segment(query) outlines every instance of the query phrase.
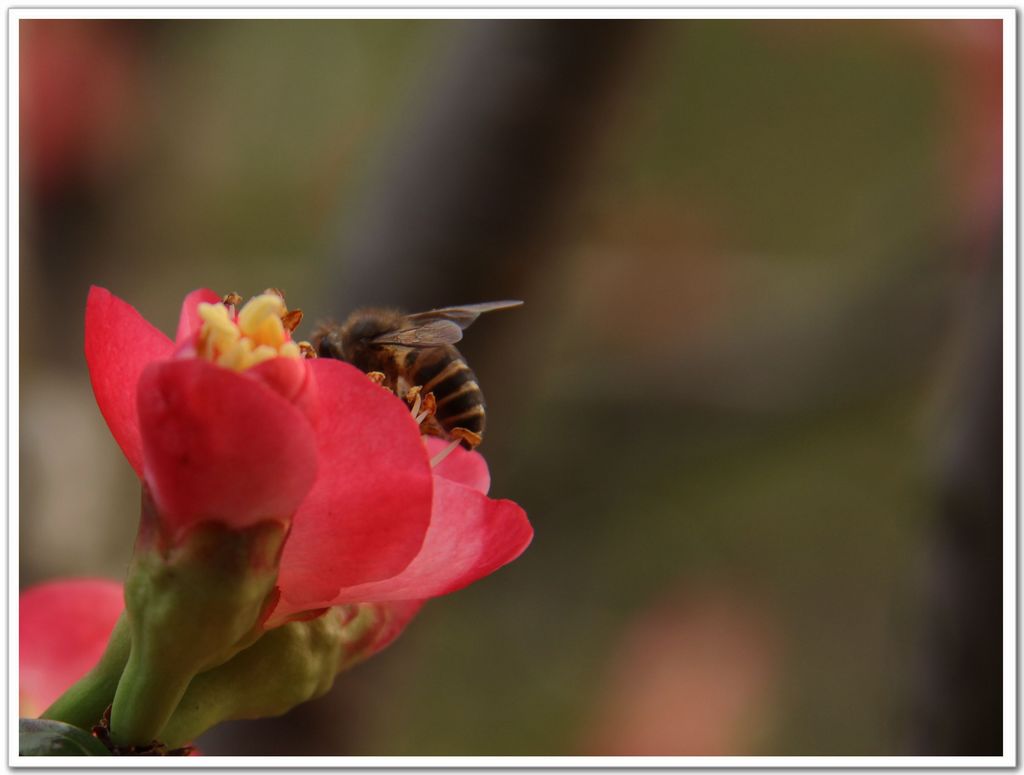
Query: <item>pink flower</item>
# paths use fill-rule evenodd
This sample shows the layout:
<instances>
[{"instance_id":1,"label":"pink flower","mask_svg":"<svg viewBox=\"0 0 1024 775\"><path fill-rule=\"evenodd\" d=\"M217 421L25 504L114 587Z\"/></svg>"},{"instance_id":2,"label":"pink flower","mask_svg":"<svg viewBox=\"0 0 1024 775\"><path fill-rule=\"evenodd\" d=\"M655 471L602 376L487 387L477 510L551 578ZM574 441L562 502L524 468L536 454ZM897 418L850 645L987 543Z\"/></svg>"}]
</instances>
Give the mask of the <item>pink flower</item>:
<instances>
[{"instance_id":1,"label":"pink flower","mask_svg":"<svg viewBox=\"0 0 1024 775\"><path fill-rule=\"evenodd\" d=\"M269 518L292 523L281 559L278 582L279 600L267 623L272 626L322 608L345 603L421 600L459 589L516 558L529 543L533 532L522 509L512 502L486 498L489 479L482 456L459 449L432 471L428 450L406 405L350 365L328 359L300 359L288 336L271 340L275 353L261 351L263 316L246 327L246 306L236 318L216 311L218 296L209 290L194 291L184 301L175 343L146 322L137 311L102 288L91 289L87 305L85 350L97 403L122 451L152 494L162 524L173 538L203 520L216 520L241 528ZM239 335L254 338L243 357L238 355Z\"/></svg>"},{"instance_id":2,"label":"pink flower","mask_svg":"<svg viewBox=\"0 0 1024 775\"><path fill-rule=\"evenodd\" d=\"M95 579L82 579L50 582L29 588L21 593L19 601L19 714L23 717L36 717L92 668L103 653L115 624L124 607L122 588L117 582Z\"/></svg>"}]
</instances>

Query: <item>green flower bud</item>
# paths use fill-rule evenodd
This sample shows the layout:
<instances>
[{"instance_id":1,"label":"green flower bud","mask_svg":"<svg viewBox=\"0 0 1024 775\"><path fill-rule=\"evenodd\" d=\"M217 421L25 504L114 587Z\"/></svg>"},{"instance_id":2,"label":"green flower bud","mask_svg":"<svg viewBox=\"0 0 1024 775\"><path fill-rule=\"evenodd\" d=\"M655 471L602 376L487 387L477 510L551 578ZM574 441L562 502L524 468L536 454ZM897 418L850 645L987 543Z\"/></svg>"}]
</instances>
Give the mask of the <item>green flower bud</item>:
<instances>
[{"instance_id":1,"label":"green flower bud","mask_svg":"<svg viewBox=\"0 0 1024 775\"><path fill-rule=\"evenodd\" d=\"M172 747L186 744L211 727L224 721L281 715L297 705L325 694L331 687L345 656L346 629L356 621L346 609L332 608L315 619L290 623L269 631L255 643L221 666L196 676L161 735L163 742Z\"/></svg>"}]
</instances>

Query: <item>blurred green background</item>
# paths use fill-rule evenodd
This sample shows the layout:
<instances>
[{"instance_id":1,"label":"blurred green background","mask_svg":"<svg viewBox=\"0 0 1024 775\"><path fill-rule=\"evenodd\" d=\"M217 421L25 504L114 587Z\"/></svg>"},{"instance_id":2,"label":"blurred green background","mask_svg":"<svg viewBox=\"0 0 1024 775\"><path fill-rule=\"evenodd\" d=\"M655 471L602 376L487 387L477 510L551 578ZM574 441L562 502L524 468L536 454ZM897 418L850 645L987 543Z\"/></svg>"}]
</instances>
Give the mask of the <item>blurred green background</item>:
<instances>
[{"instance_id":1,"label":"blurred green background","mask_svg":"<svg viewBox=\"0 0 1024 775\"><path fill-rule=\"evenodd\" d=\"M476 324L462 348L489 397L487 455L495 495L525 506L537 535L521 559L468 589L430 603L394 647L339 679L330 694L279 719L222 725L198 741L203 753L375 755L870 754L998 752L1000 622L998 618L999 546L962 538L999 529L999 425L980 421L997 411L1000 306L1001 130L1001 23L992 21L655 21L646 22L254 21L30 21L21 23L21 583L74 575L123 576L133 541L139 487L94 406L81 349L87 286L106 286L170 332L183 294L201 286L248 295L275 285L313 322L371 302L417 309L514 297L527 305ZM948 748L962 708L982 716L981 736ZM950 510L965 533L947 541ZM963 610L950 602L949 589L964 590Z\"/></svg>"}]
</instances>

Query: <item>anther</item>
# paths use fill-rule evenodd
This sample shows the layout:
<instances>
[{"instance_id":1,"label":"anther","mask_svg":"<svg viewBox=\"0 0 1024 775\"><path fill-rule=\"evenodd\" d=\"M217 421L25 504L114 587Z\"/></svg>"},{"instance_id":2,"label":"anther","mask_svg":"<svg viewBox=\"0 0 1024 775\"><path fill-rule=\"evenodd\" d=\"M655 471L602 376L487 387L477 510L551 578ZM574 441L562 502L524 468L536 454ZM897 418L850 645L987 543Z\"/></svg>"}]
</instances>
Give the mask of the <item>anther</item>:
<instances>
[{"instance_id":1,"label":"anther","mask_svg":"<svg viewBox=\"0 0 1024 775\"><path fill-rule=\"evenodd\" d=\"M302 311L300 309L296 309L284 313L281 318L283 327L289 332L293 332L301 322L303 315Z\"/></svg>"},{"instance_id":2,"label":"anther","mask_svg":"<svg viewBox=\"0 0 1024 775\"><path fill-rule=\"evenodd\" d=\"M473 449L478 446L482 441L482 436L479 434L464 428L457 427L450 430L449 435L458 441L465 442L469 449Z\"/></svg>"},{"instance_id":3,"label":"anther","mask_svg":"<svg viewBox=\"0 0 1024 775\"><path fill-rule=\"evenodd\" d=\"M301 357L307 359L314 359L318 357L316 350L308 341L302 341L297 343Z\"/></svg>"},{"instance_id":4,"label":"anther","mask_svg":"<svg viewBox=\"0 0 1024 775\"><path fill-rule=\"evenodd\" d=\"M433 415L436 411L437 403L434 392L429 392L423 397L422 410L427 415Z\"/></svg>"},{"instance_id":5,"label":"anther","mask_svg":"<svg viewBox=\"0 0 1024 775\"><path fill-rule=\"evenodd\" d=\"M243 301L243 297L239 293L232 292L223 296L221 303L227 307L234 307L238 305Z\"/></svg>"},{"instance_id":6,"label":"anther","mask_svg":"<svg viewBox=\"0 0 1024 775\"><path fill-rule=\"evenodd\" d=\"M275 295L283 299L285 298L285 294L281 289L275 288L267 288L262 293Z\"/></svg>"},{"instance_id":7,"label":"anther","mask_svg":"<svg viewBox=\"0 0 1024 775\"><path fill-rule=\"evenodd\" d=\"M433 392L428 392L423 398L419 408L423 411L417 412L415 408L413 412L415 421L419 424L422 424L424 420L435 415L437 403Z\"/></svg>"}]
</instances>

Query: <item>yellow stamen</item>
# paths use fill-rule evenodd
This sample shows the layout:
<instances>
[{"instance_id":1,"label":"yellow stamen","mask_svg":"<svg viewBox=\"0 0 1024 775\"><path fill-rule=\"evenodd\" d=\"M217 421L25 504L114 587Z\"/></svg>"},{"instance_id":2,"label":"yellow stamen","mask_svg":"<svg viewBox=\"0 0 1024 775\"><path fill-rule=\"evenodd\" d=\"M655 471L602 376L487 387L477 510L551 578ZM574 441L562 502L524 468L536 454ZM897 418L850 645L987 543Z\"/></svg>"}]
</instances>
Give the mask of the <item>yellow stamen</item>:
<instances>
[{"instance_id":1,"label":"yellow stamen","mask_svg":"<svg viewBox=\"0 0 1024 775\"><path fill-rule=\"evenodd\" d=\"M239 312L235 321L225 304L199 304L197 310L202 323L198 340L197 351L199 356L225 367L241 371L264 361L277 357L301 358L300 346L291 341L282 323L281 317L286 311L283 300L277 294L265 293L250 300Z\"/></svg>"},{"instance_id":2,"label":"yellow stamen","mask_svg":"<svg viewBox=\"0 0 1024 775\"><path fill-rule=\"evenodd\" d=\"M281 316L286 310L284 303L280 296L269 294L265 294L255 297L243 306L238 315L238 327L244 335L248 336L262 344L278 347L286 340L283 326L281 322Z\"/></svg>"},{"instance_id":3,"label":"yellow stamen","mask_svg":"<svg viewBox=\"0 0 1024 775\"><path fill-rule=\"evenodd\" d=\"M278 356L279 352L274 348L264 344L259 344L253 351L252 356L254 364L262 362Z\"/></svg>"},{"instance_id":4,"label":"yellow stamen","mask_svg":"<svg viewBox=\"0 0 1024 775\"><path fill-rule=\"evenodd\" d=\"M222 350L215 360L215 362L222 366L241 371L253 365L252 358L253 345L250 339L240 339L230 349Z\"/></svg>"}]
</instances>

